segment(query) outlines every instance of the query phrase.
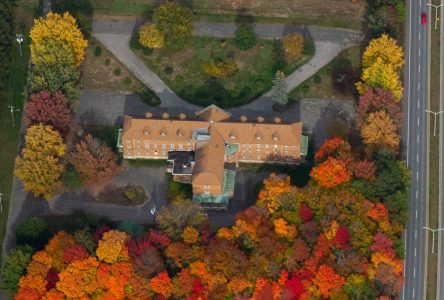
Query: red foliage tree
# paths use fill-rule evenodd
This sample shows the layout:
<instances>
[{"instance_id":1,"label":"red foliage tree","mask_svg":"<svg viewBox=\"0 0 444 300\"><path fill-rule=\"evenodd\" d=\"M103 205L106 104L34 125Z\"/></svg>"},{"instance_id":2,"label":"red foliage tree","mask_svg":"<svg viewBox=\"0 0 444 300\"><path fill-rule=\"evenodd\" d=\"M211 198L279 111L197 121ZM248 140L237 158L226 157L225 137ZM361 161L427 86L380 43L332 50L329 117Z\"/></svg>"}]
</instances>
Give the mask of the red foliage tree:
<instances>
[{"instance_id":1,"label":"red foliage tree","mask_svg":"<svg viewBox=\"0 0 444 300\"><path fill-rule=\"evenodd\" d=\"M47 281L46 290L48 290L48 291L55 287L57 282L59 281L59 278L57 270L53 268L50 268L46 276L45 280Z\"/></svg>"},{"instance_id":2,"label":"red foliage tree","mask_svg":"<svg viewBox=\"0 0 444 300\"><path fill-rule=\"evenodd\" d=\"M350 235L347 229L346 228L341 226L337 231L335 236L333 240L334 244L338 247L342 249L350 249L351 247L349 243L350 237Z\"/></svg>"},{"instance_id":3,"label":"red foliage tree","mask_svg":"<svg viewBox=\"0 0 444 300\"><path fill-rule=\"evenodd\" d=\"M391 255L390 256L390 257L394 257L395 256L395 252L393 248L393 242L389 237L384 234L380 232L377 232L373 238L373 243L370 248L371 251L376 252L383 252Z\"/></svg>"},{"instance_id":4,"label":"red foliage tree","mask_svg":"<svg viewBox=\"0 0 444 300\"><path fill-rule=\"evenodd\" d=\"M25 107L27 117L33 122L38 123L42 123L45 125L49 125L60 132L64 138L69 131L72 122L71 117L71 112L69 107L68 100L60 91L53 94L49 91L45 90L34 94L32 94L29 101Z\"/></svg>"},{"instance_id":5,"label":"red foliage tree","mask_svg":"<svg viewBox=\"0 0 444 300\"><path fill-rule=\"evenodd\" d=\"M353 172L355 177L364 179L370 182L374 182L376 178L376 164L373 162L365 160L361 161L356 161L353 166Z\"/></svg>"},{"instance_id":6,"label":"red foliage tree","mask_svg":"<svg viewBox=\"0 0 444 300\"><path fill-rule=\"evenodd\" d=\"M70 162L74 167L83 182L90 185L100 183L105 183L111 179L118 170L117 157L110 148L88 134L84 139L77 144L75 152L71 153Z\"/></svg>"},{"instance_id":7,"label":"red foliage tree","mask_svg":"<svg viewBox=\"0 0 444 300\"><path fill-rule=\"evenodd\" d=\"M127 245L128 253L131 257L136 257L140 256L144 253L151 247L154 247L149 239L149 236L145 235L139 240L137 240L133 238L131 238L127 241Z\"/></svg>"},{"instance_id":8,"label":"red foliage tree","mask_svg":"<svg viewBox=\"0 0 444 300\"><path fill-rule=\"evenodd\" d=\"M64 253L63 255L63 259L64 263L69 264L74 261L77 260L85 259L89 257L89 253L85 247L79 244L77 244L72 247L67 249Z\"/></svg>"},{"instance_id":9,"label":"red foliage tree","mask_svg":"<svg viewBox=\"0 0 444 300\"><path fill-rule=\"evenodd\" d=\"M171 242L171 241L167 235L155 230L151 229L149 233L149 241L150 241L154 244L161 247L167 247Z\"/></svg>"},{"instance_id":10,"label":"red foliage tree","mask_svg":"<svg viewBox=\"0 0 444 300\"><path fill-rule=\"evenodd\" d=\"M296 239L293 247L294 251L295 260L299 262L305 261L310 255L310 249L304 241L305 240L300 239Z\"/></svg>"},{"instance_id":11,"label":"red foliage tree","mask_svg":"<svg viewBox=\"0 0 444 300\"><path fill-rule=\"evenodd\" d=\"M300 278L296 276L291 276L293 277L289 278L285 284L285 288L287 293L288 293L289 299L293 299L298 300L300 297L305 291L305 289Z\"/></svg>"},{"instance_id":12,"label":"red foliage tree","mask_svg":"<svg viewBox=\"0 0 444 300\"><path fill-rule=\"evenodd\" d=\"M104 233L105 233L111 230L111 228L107 226L101 226L96 229L92 237L93 237L93 239L96 243L97 244L102 238Z\"/></svg>"},{"instance_id":13,"label":"red foliage tree","mask_svg":"<svg viewBox=\"0 0 444 300\"><path fill-rule=\"evenodd\" d=\"M331 156L336 158L340 158L347 161L347 158L351 157L351 148L350 144L346 141L339 137L334 137L324 142L324 143L316 153L315 158L318 163L323 161Z\"/></svg>"},{"instance_id":14,"label":"red foliage tree","mask_svg":"<svg viewBox=\"0 0 444 300\"><path fill-rule=\"evenodd\" d=\"M328 159L311 170L310 176L322 187L327 188L332 188L337 186L348 182L351 178L351 172L347 169L347 165L343 160L339 160L332 157L329 157Z\"/></svg>"},{"instance_id":15,"label":"red foliage tree","mask_svg":"<svg viewBox=\"0 0 444 300\"><path fill-rule=\"evenodd\" d=\"M310 221L312 218L314 214L310 207L305 203L302 203L300 206L299 211L299 215L301 219L305 222Z\"/></svg>"},{"instance_id":16,"label":"red foliage tree","mask_svg":"<svg viewBox=\"0 0 444 300\"><path fill-rule=\"evenodd\" d=\"M392 93L388 90L376 88L377 89L368 88L362 96L360 96L359 103L355 115L355 120L358 126L358 127L362 126L370 113L383 110L388 113L395 123L398 128L401 128L402 124L402 117L401 102L395 100Z\"/></svg>"}]
</instances>

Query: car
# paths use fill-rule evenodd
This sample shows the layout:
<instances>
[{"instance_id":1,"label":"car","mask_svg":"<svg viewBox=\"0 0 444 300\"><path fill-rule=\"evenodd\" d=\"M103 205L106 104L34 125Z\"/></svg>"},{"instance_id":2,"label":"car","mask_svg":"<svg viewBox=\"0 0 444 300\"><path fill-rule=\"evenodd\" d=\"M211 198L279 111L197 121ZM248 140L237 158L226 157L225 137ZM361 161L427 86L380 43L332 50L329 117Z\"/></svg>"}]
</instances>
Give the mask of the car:
<instances>
[{"instance_id":1,"label":"car","mask_svg":"<svg viewBox=\"0 0 444 300\"><path fill-rule=\"evenodd\" d=\"M421 15L421 22L422 24L426 24L427 22L427 16L426 12L422 12Z\"/></svg>"}]
</instances>

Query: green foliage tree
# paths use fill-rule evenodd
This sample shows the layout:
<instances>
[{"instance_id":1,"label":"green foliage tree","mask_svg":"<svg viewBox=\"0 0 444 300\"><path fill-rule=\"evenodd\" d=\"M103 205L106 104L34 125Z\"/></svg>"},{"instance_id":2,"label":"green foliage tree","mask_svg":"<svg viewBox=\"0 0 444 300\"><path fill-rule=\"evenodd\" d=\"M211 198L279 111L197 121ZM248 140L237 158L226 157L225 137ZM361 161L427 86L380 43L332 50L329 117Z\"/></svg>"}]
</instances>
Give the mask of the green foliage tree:
<instances>
[{"instance_id":1,"label":"green foliage tree","mask_svg":"<svg viewBox=\"0 0 444 300\"><path fill-rule=\"evenodd\" d=\"M177 50L182 49L188 42L192 36L193 28L193 19L191 10L183 7L176 3L172 2L165 2L156 9L153 16L153 20L158 30L164 35L166 46L172 49Z\"/></svg>"},{"instance_id":2,"label":"green foliage tree","mask_svg":"<svg viewBox=\"0 0 444 300\"><path fill-rule=\"evenodd\" d=\"M198 203L183 199L178 198L172 202L169 206L163 207L156 216L156 223L167 235L176 240L180 240L184 228L188 226L197 227L206 219L206 215Z\"/></svg>"},{"instance_id":3,"label":"green foliage tree","mask_svg":"<svg viewBox=\"0 0 444 300\"><path fill-rule=\"evenodd\" d=\"M12 251L6 256L2 272L2 278L1 289L8 295L12 297L18 290L18 283L21 276L26 274L26 270L28 265L31 260L31 256L33 251L32 247L25 245L24 247L20 247Z\"/></svg>"},{"instance_id":4,"label":"green foliage tree","mask_svg":"<svg viewBox=\"0 0 444 300\"><path fill-rule=\"evenodd\" d=\"M41 218L36 216L32 216L25 219L18 226L16 231L17 243L21 245L27 244L36 248L40 248L42 246L46 243L49 236L48 233L48 226L46 222Z\"/></svg>"},{"instance_id":5,"label":"green foliage tree","mask_svg":"<svg viewBox=\"0 0 444 300\"><path fill-rule=\"evenodd\" d=\"M288 99L287 84L285 80L285 74L281 71L277 71L273 80L272 95L272 101L277 104L283 106L287 104L288 103Z\"/></svg>"},{"instance_id":6,"label":"green foliage tree","mask_svg":"<svg viewBox=\"0 0 444 300\"><path fill-rule=\"evenodd\" d=\"M243 24L236 30L235 34L235 38L234 41L238 48L242 50L246 50L251 48L256 44L257 40L257 38L253 28L251 25Z\"/></svg>"},{"instance_id":7,"label":"green foliage tree","mask_svg":"<svg viewBox=\"0 0 444 300\"><path fill-rule=\"evenodd\" d=\"M12 41L13 30L14 26L13 17L14 6L15 0L6 0L1 3L0 9L0 69L1 70L0 75L0 89L4 88L7 81L8 72L10 65L10 60Z\"/></svg>"},{"instance_id":8,"label":"green foliage tree","mask_svg":"<svg viewBox=\"0 0 444 300\"><path fill-rule=\"evenodd\" d=\"M85 227L84 229L78 230L74 233L74 238L76 242L84 246L91 254L95 254L95 248L96 246L91 233L89 229Z\"/></svg>"}]
</instances>

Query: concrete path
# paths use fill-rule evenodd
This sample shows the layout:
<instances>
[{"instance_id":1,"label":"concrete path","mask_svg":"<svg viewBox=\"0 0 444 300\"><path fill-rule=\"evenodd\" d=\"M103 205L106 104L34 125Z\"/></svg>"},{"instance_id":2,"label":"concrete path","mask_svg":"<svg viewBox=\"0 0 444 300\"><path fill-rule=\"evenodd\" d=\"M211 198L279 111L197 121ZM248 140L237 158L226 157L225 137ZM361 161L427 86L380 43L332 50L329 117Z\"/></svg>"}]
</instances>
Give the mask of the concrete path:
<instances>
[{"instance_id":1,"label":"concrete path","mask_svg":"<svg viewBox=\"0 0 444 300\"><path fill-rule=\"evenodd\" d=\"M291 32L298 32L314 40L316 51L314 57L304 65L286 78L288 89L290 91L309 78L327 64L343 50L354 45L358 45L363 39L359 32L344 29L324 28L313 26L300 26L276 24L255 24L254 28L259 38L278 39ZM134 54L129 45L132 31L136 25L135 21L127 20L97 19L93 23L93 36L106 47L140 80L159 95L162 102L161 108L169 109L178 107L191 110L198 110L197 106L188 103L179 97L153 72ZM224 37L233 37L237 26L233 23L219 23L195 22L195 34L199 36ZM241 108L248 110L262 112L267 112L271 110L270 92ZM228 110L232 112L240 110L238 108Z\"/></svg>"}]
</instances>

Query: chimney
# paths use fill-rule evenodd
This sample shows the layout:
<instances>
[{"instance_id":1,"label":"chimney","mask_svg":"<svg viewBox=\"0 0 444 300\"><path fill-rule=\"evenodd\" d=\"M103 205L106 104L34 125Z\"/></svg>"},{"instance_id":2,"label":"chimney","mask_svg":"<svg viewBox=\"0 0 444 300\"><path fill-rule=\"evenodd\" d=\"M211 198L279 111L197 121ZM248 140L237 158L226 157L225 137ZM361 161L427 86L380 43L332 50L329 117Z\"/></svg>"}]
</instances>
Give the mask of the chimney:
<instances>
[{"instance_id":1,"label":"chimney","mask_svg":"<svg viewBox=\"0 0 444 300\"><path fill-rule=\"evenodd\" d=\"M276 117L273 119L276 124L280 124L282 121L282 119L278 117Z\"/></svg>"},{"instance_id":2,"label":"chimney","mask_svg":"<svg viewBox=\"0 0 444 300\"><path fill-rule=\"evenodd\" d=\"M258 123L263 123L264 122L264 118L262 116L258 116L256 120L257 120Z\"/></svg>"},{"instance_id":3,"label":"chimney","mask_svg":"<svg viewBox=\"0 0 444 300\"><path fill-rule=\"evenodd\" d=\"M186 114L182 113L181 112L178 116L180 120L185 120L186 118Z\"/></svg>"},{"instance_id":4,"label":"chimney","mask_svg":"<svg viewBox=\"0 0 444 300\"><path fill-rule=\"evenodd\" d=\"M147 112L146 114L145 112L145 116L148 120L149 119L153 117L153 114L151 112Z\"/></svg>"},{"instance_id":5,"label":"chimney","mask_svg":"<svg viewBox=\"0 0 444 300\"><path fill-rule=\"evenodd\" d=\"M247 122L247 120L248 120L246 116L241 116L240 119L241 122Z\"/></svg>"},{"instance_id":6,"label":"chimney","mask_svg":"<svg viewBox=\"0 0 444 300\"><path fill-rule=\"evenodd\" d=\"M169 114L167 112L163 112L165 113L162 113L162 118L165 119L169 119Z\"/></svg>"}]
</instances>

